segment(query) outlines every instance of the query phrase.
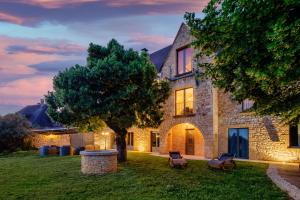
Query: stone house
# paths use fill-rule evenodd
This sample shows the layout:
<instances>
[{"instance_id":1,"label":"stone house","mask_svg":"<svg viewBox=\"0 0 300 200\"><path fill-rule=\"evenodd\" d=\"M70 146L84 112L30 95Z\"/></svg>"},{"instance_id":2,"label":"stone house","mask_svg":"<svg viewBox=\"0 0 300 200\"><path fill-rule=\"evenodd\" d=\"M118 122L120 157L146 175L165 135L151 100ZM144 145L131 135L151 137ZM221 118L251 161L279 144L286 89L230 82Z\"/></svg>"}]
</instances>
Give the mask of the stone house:
<instances>
[{"instance_id":1,"label":"stone house","mask_svg":"<svg viewBox=\"0 0 300 200\"><path fill-rule=\"evenodd\" d=\"M174 40L173 44L151 54L150 58L157 68L160 78L170 80L171 88L171 94L165 103L164 108L165 113L164 120L158 129L148 129L142 130L134 128L129 131L128 141L129 149L143 151L151 151L165 154L171 151L179 151L183 154L200 156L206 158L212 158L217 156L222 153L229 152L234 153L237 157L245 159L258 160L286 161L288 162L299 161L300 151L300 126L296 127L291 127L280 122L280 120L268 116L260 117L251 112L247 111L254 103L246 99L241 105L231 99L230 94L226 93L213 87L210 80L202 81L195 79L195 75L199 70L197 66L206 58L196 59L196 52L190 45L193 39L186 24L182 24Z\"/></svg>"},{"instance_id":2,"label":"stone house","mask_svg":"<svg viewBox=\"0 0 300 200\"><path fill-rule=\"evenodd\" d=\"M210 58L196 58L196 51L190 45L193 39L186 24L182 24L174 40L173 44L157 51L150 55L150 59L156 67L160 78L169 80L171 87L171 94L164 105L164 120L160 126L156 129L151 128L141 129L134 127L128 129L127 142L127 149L136 151L161 153L166 154L170 151L179 151L185 155L193 155L200 156L204 158L212 158L226 152L234 153L239 158L255 160L263 160L284 161L288 162L299 161L300 151L300 126L296 127L291 127L281 123L279 119L272 118L268 116L262 117L255 116L254 113L247 111L251 107L253 103L247 100L240 104L231 100L230 94L226 93L213 87L210 80L200 81L195 78L195 73L199 73L198 65L205 59ZM99 145L101 149L108 148L114 148L113 140L114 134L112 130L109 129L104 131L109 134L109 146L106 146L107 137L102 133L94 134L92 143Z\"/></svg>"}]
</instances>

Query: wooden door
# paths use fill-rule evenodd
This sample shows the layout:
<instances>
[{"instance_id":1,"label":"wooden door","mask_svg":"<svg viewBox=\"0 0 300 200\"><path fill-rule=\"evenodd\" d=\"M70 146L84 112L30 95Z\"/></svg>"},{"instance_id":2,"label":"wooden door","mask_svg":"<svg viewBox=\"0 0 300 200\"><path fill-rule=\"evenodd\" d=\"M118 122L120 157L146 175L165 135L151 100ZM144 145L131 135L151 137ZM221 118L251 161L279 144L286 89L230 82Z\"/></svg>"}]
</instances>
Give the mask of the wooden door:
<instances>
[{"instance_id":1,"label":"wooden door","mask_svg":"<svg viewBox=\"0 0 300 200\"><path fill-rule=\"evenodd\" d=\"M186 129L186 155L194 155L194 129Z\"/></svg>"}]
</instances>

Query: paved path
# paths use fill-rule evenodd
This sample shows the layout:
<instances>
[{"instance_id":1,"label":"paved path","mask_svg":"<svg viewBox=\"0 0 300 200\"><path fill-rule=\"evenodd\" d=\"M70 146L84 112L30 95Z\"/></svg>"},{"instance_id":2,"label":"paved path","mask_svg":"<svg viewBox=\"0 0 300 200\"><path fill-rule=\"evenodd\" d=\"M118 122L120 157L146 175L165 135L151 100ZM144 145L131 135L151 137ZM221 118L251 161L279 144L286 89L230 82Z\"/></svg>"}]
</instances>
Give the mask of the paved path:
<instances>
[{"instance_id":1,"label":"paved path","mask_svg":"<svg viewBox=\"0 0 300 200\"><path fill-rule=\"evenodd\" d=\"M300 175L299 166L297 165L290 165L270 164L268 170L267 169L267 174L274 183L280 188L284 191L288 193L290 197L296 200L300 200Z\"/></svg>"}]
</instances>

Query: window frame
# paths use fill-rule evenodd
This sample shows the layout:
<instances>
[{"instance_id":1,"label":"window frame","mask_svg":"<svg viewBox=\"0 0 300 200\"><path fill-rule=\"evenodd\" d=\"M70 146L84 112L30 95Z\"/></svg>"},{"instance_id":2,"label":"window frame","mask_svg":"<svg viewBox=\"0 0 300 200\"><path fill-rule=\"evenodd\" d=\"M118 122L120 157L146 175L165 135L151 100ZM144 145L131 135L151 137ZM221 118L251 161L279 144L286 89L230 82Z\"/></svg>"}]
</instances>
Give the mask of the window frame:
<instances>
[{"instance_id":1,"label":"window frame","mask_svg":"<svg viewBox=\"0 0 300 200\"><path fill-rule=\"evenodd\" d=\"M128 132L127 135L127 146L134 146L134 132Z\"/></svg>"},{"instance_id":2,"label":"window frame","mask_svg":"<svg viewBox=\"0 0 300 200\"><path fill-rule=\"evenodd\" d=\"M193 70L193 66L192 67L191 65L191 70L187 72L185 66L186 68L186 49L190 48L191 49L192 49L192 51L191 64L193 65L193 51L192 47L189 45L185 45L187 46L184 46L180 48L176 49L176 76L179 76L191 73ZM183 58L183 72L181 73L179 73L179 61L178 56L179 58L178 54L180 51L184 51Z\"/></svg>"},{"instance_id":3,"label":"window frame","mask_svg":"<svg viewBox=\"0 0 300 200\"><path fill-rule=\"evenodd\" d=\"M243 100L241 104L242 104L242 110L243 112L246 111L250 110L253 106L254 105L254 101L248 99L244 99L246 100ZM249 106L250 105L252 106Z\"/></svg>"},{"instance_id":4,"label":"window frame","mask_svg":"<svg viewBox=\"0 0 300 200\"><path fill-rule=\"evenodd\" d=\"M250 139L249 141L250 135L249 128L247 127L229 127L227 130L227 150L229 154L230 150L230 143L229 138L230 140L229 133L230 135L230 130L235 129L237 133L236 150L237 155L234 155L238 158L245 159L249 159L250 153ZM246 158L242 158L241 156L241 152L239 147L238 149L238 145L240 145L240 130L242 129L247 130L247 137L248 135L247 142L247 154Z\"/></svg>"},{"instance_id":5,"label":"window frame","mask_svg":"<svg viewBox=\"0 0 300 200\"><path fill-rule=\"evenodd\" d=\"M176 90L175 91L175 116L185 116L194 115L194 88L192 87L186 87L188 88L184 88ZM193 107L193 111L190 113L189 113L185 111L186 109L186 90L189 90L187 89L192 89L193 95L193 99L192 103ZM184 111L183 114L177 114L177 93L178 91L182 91L183 89L183 96L184 94L183 103L183 107Z\"/></svg>"},{"instance_id":6,"label":"window frame","mask_svg":"<svg viewBox=\"0 0 300 200\"><path fill-rule=\"evenodd\" d=\"M151 135L151 148L159 148L160 146L160 133L157 131L151 131L150 133ZM153 146L153 144L152 141L153 142L152 138L153 140L152 136L155 135L155 146Z\"/></svg>"},{"instance_id":7,"label":"window frame","mask_svg":"<svg viewBox=\"0 0 300 200\"><path fill-rule=\"evenodd\" d=\"M296 124L298 125L289 125L289 147L292 148L300 148L300 138L299 140L300 135L299 130L300 132L300 124ZM295 136L296 135L292 135L291 131L292 127L296 128L296 132L297 140L298 145L294 145L295 141L293 141L293 139Z\"/></svg>"}]
</instances>

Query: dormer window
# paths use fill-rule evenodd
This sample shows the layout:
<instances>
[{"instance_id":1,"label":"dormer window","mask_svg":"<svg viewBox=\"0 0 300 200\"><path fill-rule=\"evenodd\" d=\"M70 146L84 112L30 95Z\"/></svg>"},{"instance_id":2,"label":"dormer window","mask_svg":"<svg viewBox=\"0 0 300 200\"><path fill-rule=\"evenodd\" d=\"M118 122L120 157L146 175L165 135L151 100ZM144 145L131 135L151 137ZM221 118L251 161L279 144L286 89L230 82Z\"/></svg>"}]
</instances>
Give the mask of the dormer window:
<instances>
[{"instance_id":1,"label":"dormer window","mask_svg":"<svg viewBox=\"0 0 300 200\"><path fill-rule=\"evenodd\" d=\"M177 50L177 75L178 75L190 72L192 71L192 48L188 48L190 47L186 48L185 48Z\"/></svg>"}]
</instances>

